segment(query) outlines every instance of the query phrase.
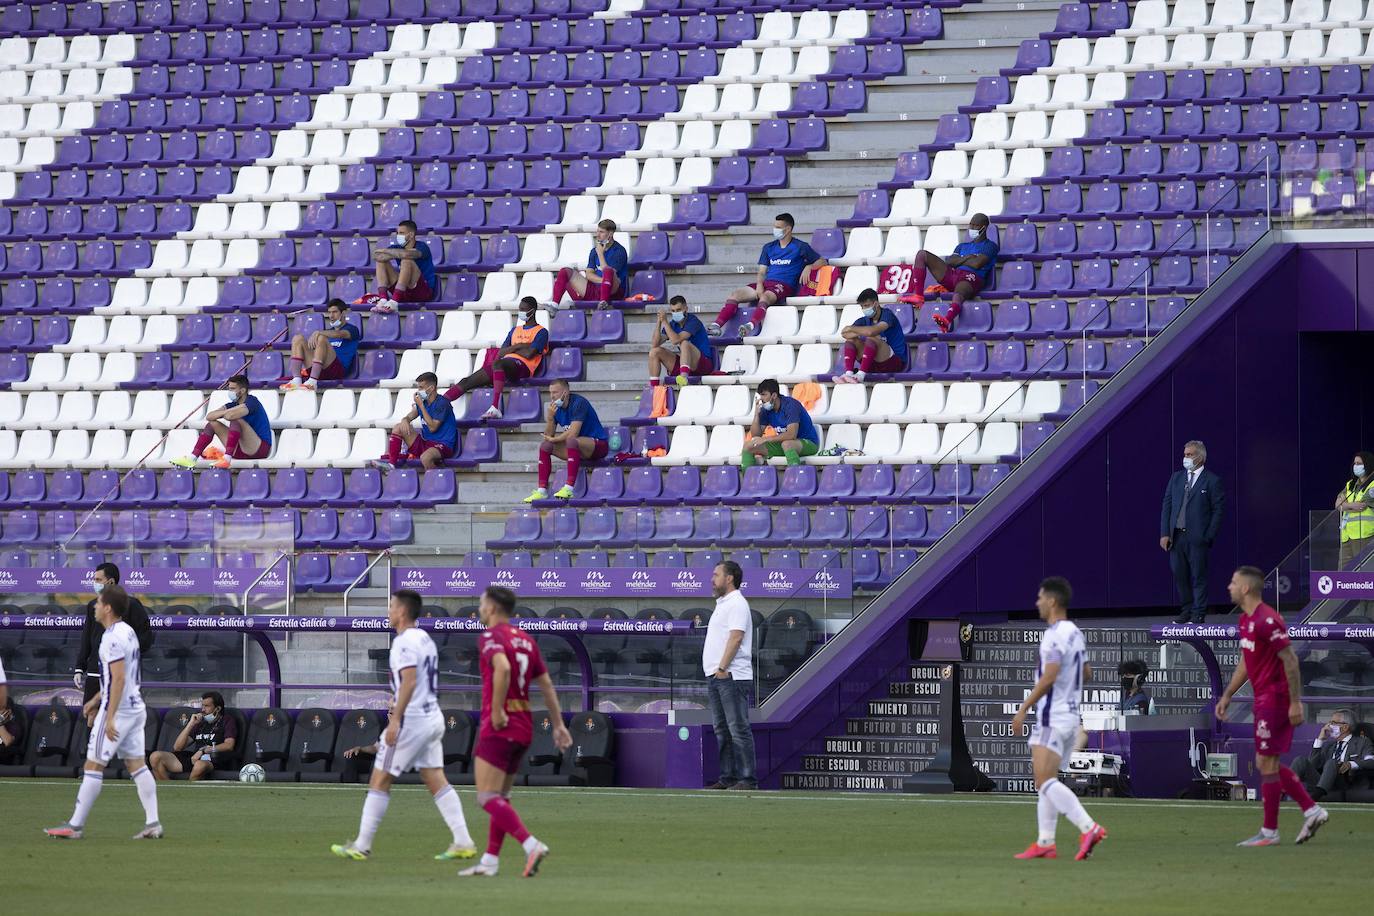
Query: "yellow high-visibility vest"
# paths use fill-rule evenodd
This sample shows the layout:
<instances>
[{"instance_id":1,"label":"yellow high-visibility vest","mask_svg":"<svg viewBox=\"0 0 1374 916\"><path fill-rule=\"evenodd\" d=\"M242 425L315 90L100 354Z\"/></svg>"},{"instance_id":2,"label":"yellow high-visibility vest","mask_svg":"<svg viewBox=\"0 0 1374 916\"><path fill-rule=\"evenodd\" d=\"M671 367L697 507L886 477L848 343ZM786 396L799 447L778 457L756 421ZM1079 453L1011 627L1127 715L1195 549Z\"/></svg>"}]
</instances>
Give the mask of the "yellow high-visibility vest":
<instances>
[{"instance_id":1,"label":"yellow high-visibility vest","mask_svg":"<svg viewBox=\"0 0 1374 916\"><path fill-rule=\"evenodd\" d=\"M1341 518L1342 522L1340 539L1342 543L1352 540L1361 540L1374 536L1374 507L1370 506L1370 491L1374 486L1374 479L1359 487L1354 482L1348 482L1345 488L1345 498L1347 502L1362 501L1366 502L1366 508L1360 511L1344 511Z\"/></svg>"}]
</instances>

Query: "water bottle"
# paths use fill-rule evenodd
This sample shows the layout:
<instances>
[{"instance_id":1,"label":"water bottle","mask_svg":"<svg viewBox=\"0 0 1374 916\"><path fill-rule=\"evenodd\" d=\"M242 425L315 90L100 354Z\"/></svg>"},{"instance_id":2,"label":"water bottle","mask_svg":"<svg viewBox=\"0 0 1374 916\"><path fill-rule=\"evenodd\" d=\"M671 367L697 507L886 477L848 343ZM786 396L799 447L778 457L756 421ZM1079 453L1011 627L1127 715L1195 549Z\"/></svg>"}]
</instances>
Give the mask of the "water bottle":
<instances>
[{"instance_id":1,"label":"water bottle","mask_svg":"<svg viewBox=\"0 0 1374 916\"><path fill-rule=\"evenodd\" d=\"M258 760L261 760L263 755L263 750L260 741L255 741L256 756Z\"/></svg>"},{"instance_id":2,"label":"water bottle","mask_svg":"<svg viewBox=\"0 0 1374 916\"><path fill-rule=\"evenodd\" d=\"M306 761L309 756L309 744L308 740L303 742L303 745L301 757L302 762Z\"/></svg>"},{"instance_id":3,"label":"water bottle","mask_svg":"<svg viewBox=\"0 0 1374 916\"><path fill-rule=\"evenodd\" d=\"M38 747L38 755L43 756L45 752L46 746L46 735L40 737L40 741Z\"/></svg>"},{"instance_id":4,"label":"water bottle","mask_svg":"<svg viewBox=\"0 0 1374 916\"><path fill-rule=\"evenodd\" d=\"M613 428L609 435L608 444L608 452L613 455L618 453L621 449L621 436L618 428Z\"/></svg>"}]
</instances>

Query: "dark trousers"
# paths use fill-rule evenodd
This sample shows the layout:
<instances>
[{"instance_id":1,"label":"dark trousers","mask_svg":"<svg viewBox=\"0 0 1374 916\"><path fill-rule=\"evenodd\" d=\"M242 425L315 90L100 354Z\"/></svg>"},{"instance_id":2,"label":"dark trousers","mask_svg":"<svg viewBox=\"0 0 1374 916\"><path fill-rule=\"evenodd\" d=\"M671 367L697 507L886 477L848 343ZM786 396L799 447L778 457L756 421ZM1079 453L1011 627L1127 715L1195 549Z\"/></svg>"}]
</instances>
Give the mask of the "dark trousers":
<instances>
[{"instance_id":1,"label":"dark trousers","mask_svg":"<svg viewBox=\"0 0 1374 916\"><path fill-rule=\"evenodd\" d=\"M749 720L750 682L724 678L709 677L708 682L708 697L719 754L719 781L728 785L740 782L751 784L756 783L756 762L754 740Z\"/></svg>"},{"instance_id":2,"label":"dark trousers","mask_svg":"<svg viewBox=\"0 0 1374 916\"><path fill-rule=\"evenodd\" d=\"M98 667L93 673L89 671L85 674L83 685L83 703L88 702L94 697L100 694L101 686L101 677Z\"/></svg>"},{"instance_id":3,"label":"dark trousers","mask_svg":"<svg viewBox=\"0 0 1374 916\"><path fill-rule=\"evenodd\" d=\"M1207 610L1208 545L1202 538L1184 530L1174 529L1169 559L1181 605L1181 614L1201 618Z\"/></svg>"},{"instance_id":4,"label":"dark trousers","mask_svg":"<svg viewBox=\"0 0 1374 916\"><path fill-rule=\"evenodd\" d=\"M1371 781L1362 770L1352 770L1346 773L1339 773L1339 762L1333 758L1327 761L1319 774L1309 757L1301 757L1293 761L1291 769L1308 788L1319 788L1328 794L1334 791L1341 791L1367 784Z\"/></svg>"}]
</instances>

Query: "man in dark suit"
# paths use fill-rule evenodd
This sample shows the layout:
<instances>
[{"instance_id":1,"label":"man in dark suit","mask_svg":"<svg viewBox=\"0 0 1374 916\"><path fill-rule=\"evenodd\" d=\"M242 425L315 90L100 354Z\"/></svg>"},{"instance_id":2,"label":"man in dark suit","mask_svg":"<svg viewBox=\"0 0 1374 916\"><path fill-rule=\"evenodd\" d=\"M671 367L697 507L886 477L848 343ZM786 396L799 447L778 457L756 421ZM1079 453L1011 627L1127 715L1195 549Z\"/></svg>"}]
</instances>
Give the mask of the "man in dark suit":
<instances>
[{"instance_id":1,"label":"man in dark suit","mask_svg":"<svg viewBox=\"0 0 1374 916\"><path fill-rule=\"evenodd\" d=\"M1353 710L1339 709L1332 713L1328 726L1319 734L1309 755L1293 760L1293 770L1318 800L1334 791L1342 791L1359 786L1369 787L1374 775L1374 743L1367 737L1353 733L1355 721Z\"/></svg>"},{"instance_id":2,"label":"man in dark suit","mask_svg":"<svg viewBox=\"0 0 1374 916\"><path fill-rule=\"evenodd\" d=\"M87 702L100 691L100 674L99 645L105 629L95 618L95 599L87 603L86 614L73 682L76 687L83 688L84 698ZM147 611L138 599L130 595L126 612L123 619L133 628L138 639L140 653L146 653L153 643L153 635ZM119 585L121 571L114 563L106 562L96 567L93 578L97 594L109 584Z\"/></svg>"},{"instance_id":3,"label":"man in dark suit","mask_svg":"<svg viewBox=\"0 0 1374 916\"><path fill-rule=\"evenodd\" d=\"M1183 468L1171 476L1164 495L1160 522L1160 545L1168 554L1181 602L1181 612L1174 623L1204 623L1207 604L1208 553L1219 531L1225 500L1220 478L1206 467L1206 447L1201 441L1191 440L1184 447Z\"/></svg>"}]
</instances>

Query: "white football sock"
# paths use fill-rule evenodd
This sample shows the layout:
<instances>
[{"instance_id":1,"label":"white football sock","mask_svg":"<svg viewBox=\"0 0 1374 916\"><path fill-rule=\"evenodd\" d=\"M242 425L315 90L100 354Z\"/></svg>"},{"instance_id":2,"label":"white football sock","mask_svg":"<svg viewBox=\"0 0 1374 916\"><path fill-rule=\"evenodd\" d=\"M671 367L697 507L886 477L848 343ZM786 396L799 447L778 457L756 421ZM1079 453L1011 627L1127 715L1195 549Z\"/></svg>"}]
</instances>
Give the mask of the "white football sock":
<instances>
[{"instance_id":1,"label":"white football sock","mask_svg":"<svg viewBox=\"0 0 1374 916\"><path fill-rule=\"evenodd\" d=\"M1322 809L1320 805L1315 803L1310 808L1303 810L1302 815L1303 813L1304 818L1309 818L1319 813Z\"/></svg>"},{"instance_id":2,"label":"white football sock","mask_svg":"<svg viewBox=\"0 0 1374 916\"><path fill-rule=\"evenodd\" d=\"M483 853L480 860L480 864L494 872L499 868L499 857L488 853Z\"/></svg>"},{"instance_id":3,"label":"white football sock","mask_svg":"<svg viewBox=\"0 0 1374 916\"><path fill-rule=\"evenodd\" d=\"M83 827L96 800L100 793L103 786L103 771L97 771L83 770L83 777L78 792L75 808L73 813L69 820L71 826L79 828Z\"/></svg>"},{"instance_id":4,"label":"white football sock","mask_svg":"<svg viewBox=\"0 0 1374 916\"><path fill-rule=\"evenodd\" d=\"M1055 839L1058 813L1054 805L1047 796L1043 786L1038 795L1037 806L1038 844L1042 846L1050 846L1055 845Z\"/></svg>"},{"instance_id":5,"label":"white football sock","mask_svg":"<svg viewBox=\"0 0 1374 916\"><path fill-rule=\"evenodd\" d=\"M529 835L524 842L523 840L522 846L526 853L533 853L540 845L540 841L533 835Z\"/></svg>"},{"instance_id":6,"label":"white football sock","mask_svg":"<svg viewBox=\"0 0 1374 916\"><path fill-rule=\"evenodd\" d=\"M135 784L140 801L145 811L145 824L159 823L158 803L155 779L146 765L130 775Z\"/></svg>"},{"instance_id":7,"label":"white football sock","mask_svg":"<svg viewBox=\"0 0 1374 916\"><path fill-rule=\"evenodd\" d=\"M1050 798L1051 802L1056 809L1073 823L1082 832L1087 832L1095 826L1095 821L1088 814L1075 794L1068 788L1054 778L1047 781L1042 787L1042 793Z\"/></svg>"},{"instance_id":8,"label":"white football sock","mask_svg":"<svg viewBox=\"0 0 1374 916\"><path fill-rule=\"evenodd\" d=\"M389 793L369 790L366 796L362 813L359 832L354 844L357 849L370 852L373 839L389 805Z\"/></svg>"},{"instance_id":9,"label":"white football sock","mask_svg":"<svg viewBox=\"0 0 1374 916\"><path fill-rule=\"evenodd\" d=\"M473 841L466 824L464 814L460 800L456 791L451 785L446 787L433 797L435 804L451 831L453 844L463 846L473 846Z\"/></svg>"}]
</instances>

